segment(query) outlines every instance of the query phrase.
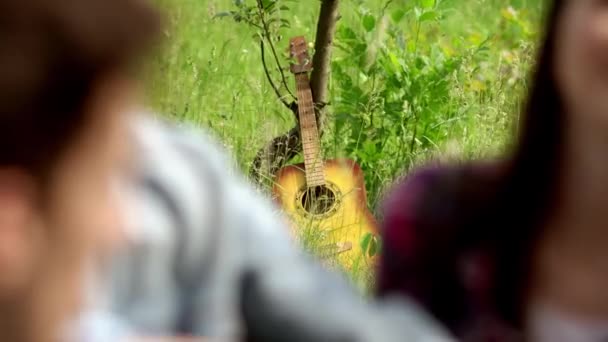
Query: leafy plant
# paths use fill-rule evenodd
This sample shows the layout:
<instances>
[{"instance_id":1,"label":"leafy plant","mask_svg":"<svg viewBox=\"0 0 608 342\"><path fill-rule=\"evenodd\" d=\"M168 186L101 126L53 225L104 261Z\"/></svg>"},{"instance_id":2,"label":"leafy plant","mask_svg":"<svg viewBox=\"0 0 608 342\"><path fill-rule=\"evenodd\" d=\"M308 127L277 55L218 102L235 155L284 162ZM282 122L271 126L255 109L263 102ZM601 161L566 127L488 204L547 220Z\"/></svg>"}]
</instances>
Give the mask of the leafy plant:
<instances>
[{"instance_id":1,"label":"leafy plant","mask_svg":"<svg viewBox=\"0 0 608 342\"><path fill-rule=\"evenodd\" d=\"M452 121L455 115L452 92L457 82L463 60L476 52L482 46L472 47L459 54L448 54L438 45L419 46L420 36L433 27L442 14L439 3L427 0L408 10L399 8L390 13L383 13L373 28L370 20L364 20L371 15L363 7L359 12L363 29L343 25L338 31L336 46L341 49L346 57L335 60L332 66L334 75L333 91L334 99L334 147L358 161L366 172L368 187L379 188L387 178L392 179L404 168L409 167L421 152L436 149L446 137L445 125ZM404 23L414 27L414 31L403 30ZM370 36L370 28L379 33Z\"/></svg>"},{"instance_id":2,"label":"leafy plant","mask_svg":"<svg viewBox=\"0 0 608 342\"><path fill-rule=\"evenodd\" d=\"M495 37L481 35L476 39L440 34L441 19L450 13L445 1L436 0L418 0L409 8L387 5L375 16L364 5L357 9L360 26L340 25L336 38L336 46L344 53L332 63L333 78L332 89L333 114L331 121L333 125L332 140L326 142L326 148L335 154L344 154L357 160L365 171L367 187L377 191L370 194L370 203L376 203L384 187L403 172L444 150L444 146L469 123L471 112L495 101L491 98L486 98L488 91L497 85L502 89L521 81L521 76L525 71L522 61L510 60L510 69L498 74L490 68L496 65L489 46L496 50ZM529 32L522 30L500 38L510 48L530 39ZM530 24L521 19L512 25L524 27ZM521 55L516 47L513 56Z\"/></svg>"}]
</instances>

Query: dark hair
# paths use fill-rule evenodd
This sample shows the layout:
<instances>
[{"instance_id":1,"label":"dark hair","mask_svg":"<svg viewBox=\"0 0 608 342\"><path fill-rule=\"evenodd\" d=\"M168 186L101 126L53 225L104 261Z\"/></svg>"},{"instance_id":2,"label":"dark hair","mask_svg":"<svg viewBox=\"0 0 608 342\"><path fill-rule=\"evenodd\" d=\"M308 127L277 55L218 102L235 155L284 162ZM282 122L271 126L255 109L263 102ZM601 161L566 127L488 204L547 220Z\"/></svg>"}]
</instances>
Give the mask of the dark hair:
<instances>
[{"instance_id":1,"label":"dark hair","mask_svg":"<svg viewBox=\"0 0 608 342\"><path fill-rule=\"evenodd\" d=\"M533 249L541 234L546 219L552 210L557 198L559 173L561 163L565 121L562 101L555 78L555 53L557 23L564 6L565 0L554 0L548 13L545 39L540 49L532 86L519 122L519 137L513 154L503 174L499 177L499 192L493 201L488 202L494 207L487 212L495 214L495 220L486 222L495 222L502 219L493 239L497 247L496 252L497 265L496 294L498 308L506 318L516 325L521 324L520 320L524 315L523 303L528 292L531 272Z\"/></svg>"},{"instance_id":2,"label":"dark hair","mask_svg":"<svg viewBox=\"0 0 608 342\"><path fill-rule=\"evenodd\" d=\"M129 66L155 38L159 28L158 14L140 0L2 0L0 4L0 166L17 166L35 173L47 170L87 120L83 107L96 81L110 73Z\"/></svg>"},{"instance_id":3,"label":"dark hair","mask_svg":"<svg viewBox=\"0 0 608 342\"><path fill-rule=\"evenodd\" d=\"M547 23L544 42L540 47L538 61L525 107L519 122L519 136L510 156L495 168L487 168L472 164L457 168L434 181L417 209L422 228L433 232L434 244L430 264L430 271L434 289L432 303L428 304L431 312L453 329L457 329L463 322L462 312L468 312L470 303L466 303L461 289L450 285L458 283L453 262L458 254L481 247L489 250L495 263L492 299L500 317L518 327L524 314L522 305L528 290L532 249L542 231L543 223L555 203L561 159L561 149L563 141L564 115L557 85L554 76L554 46L556 42L556 28L558 19L566 0L554 0L547 13Z\"/></svg>"}]
</instances>

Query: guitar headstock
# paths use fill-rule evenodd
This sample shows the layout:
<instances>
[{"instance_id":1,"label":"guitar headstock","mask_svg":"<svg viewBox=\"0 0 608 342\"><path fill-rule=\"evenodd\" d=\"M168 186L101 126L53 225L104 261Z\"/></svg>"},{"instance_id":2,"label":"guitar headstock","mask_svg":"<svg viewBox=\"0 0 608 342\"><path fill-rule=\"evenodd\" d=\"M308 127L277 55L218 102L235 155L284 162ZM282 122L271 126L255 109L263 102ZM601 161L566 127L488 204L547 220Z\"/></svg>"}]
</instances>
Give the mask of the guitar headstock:
<instances>
[{"instance_id":1,"label":"guitar headstock","mask_svg":"<svg viewBox=\"0 0 608 342\"><path fill-rule=\"evenodd\" d=\"M296 74L301 73L309 72L312 68L312 63L308 51L308 47L305 39L303 36L299 36L290 39L290 56L292 60L291 71Z\"/></svg>"}]
</instances>

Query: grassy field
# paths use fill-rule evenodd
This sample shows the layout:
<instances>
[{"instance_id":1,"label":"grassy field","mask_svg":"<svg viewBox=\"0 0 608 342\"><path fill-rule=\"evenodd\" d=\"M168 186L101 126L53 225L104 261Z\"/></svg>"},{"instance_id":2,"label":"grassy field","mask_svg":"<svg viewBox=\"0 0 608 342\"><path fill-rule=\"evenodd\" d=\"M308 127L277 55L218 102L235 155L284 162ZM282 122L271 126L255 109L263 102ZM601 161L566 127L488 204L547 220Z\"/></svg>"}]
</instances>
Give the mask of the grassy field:
<instances>
[{"instance_id":1,"label":"grassy field","mask_svg":"<svg viewBox=\"0 0 608 342\"><path fill-rule=\"evenodd\" d=\"M342 156L354 158L364 169L370 209L375 211L383 192L397 178L413 167L436 157L466 159L497 154L508 145L534 53L542 10L542 0L343 0L334 50L326 131L323 140L326 158ZM236 9L234 0L156 0L167 12L166 42L162 52L150 64L147 83L150 106L163 115L209 128L234 155L239 167L246 173L258 149L276 135L290 129L294 123L292 114L283 107L266 80L260 60L259 41L254 36L256 29L242 22L238 23L228 17L216 18L217 13ZM277 49L287 49L287 37L304 34L309 41L313 41L320 1L275 1L290 8L275 15L290 22L290 27L275 31L286 38L277 43ZM244 0L244 4L255 4L255 0Z\"/></svg>"}]
</instances>

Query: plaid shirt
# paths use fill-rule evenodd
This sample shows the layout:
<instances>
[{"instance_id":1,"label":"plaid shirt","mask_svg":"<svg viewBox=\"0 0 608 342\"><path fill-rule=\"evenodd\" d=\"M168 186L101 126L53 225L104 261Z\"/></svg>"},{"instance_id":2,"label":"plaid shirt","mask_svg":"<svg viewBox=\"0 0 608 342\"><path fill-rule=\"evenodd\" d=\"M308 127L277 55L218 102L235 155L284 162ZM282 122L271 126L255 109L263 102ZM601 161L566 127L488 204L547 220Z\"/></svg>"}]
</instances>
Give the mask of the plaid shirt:
<instances>
[{"instance_id":1,"label":"plaid shirt","mask_svg":"<svg viewBox=\"0 0 608 342\"><path fill-rule=\"evenodd\" d=\"M438 190L437 185L443 178L455 175L458 171L439 167L430 167L418 171L396 186L384 204L383 243L383 250L378 291L380 297L388 295L401 295L412 299L423 307L460 339L466 341L523 341L522 333L501 317L495 303L493 288L496 273L495 262L491 252L483 246L473 249L461 250L454 237L461 232L450 231L450 225L428 225L426 221L435 217L451 217L450 210L455 210L449 198L445 198L442 193L429 193ZM481 172L491 171L480 167ZM436 231L437 226L444 230Z\"/></svg>"}]
</instances>

